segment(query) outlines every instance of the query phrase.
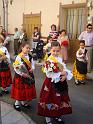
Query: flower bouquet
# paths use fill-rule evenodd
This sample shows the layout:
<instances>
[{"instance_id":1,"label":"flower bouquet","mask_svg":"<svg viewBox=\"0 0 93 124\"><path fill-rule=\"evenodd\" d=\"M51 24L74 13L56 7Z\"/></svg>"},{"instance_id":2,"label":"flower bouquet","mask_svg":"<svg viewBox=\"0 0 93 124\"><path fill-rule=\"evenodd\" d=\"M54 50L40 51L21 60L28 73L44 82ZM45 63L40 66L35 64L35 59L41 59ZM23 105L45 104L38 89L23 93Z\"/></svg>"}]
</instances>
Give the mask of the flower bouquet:
<instances>
[{"instance_id":1,"label":"flower bouquet","mask_svg":"<svg viewBox=\"0 0 93 124\"><path fill-rule=\"evenodd\" d=\"M52 73L53 72L58 74L52 75L51 76L51 82L52 82L54 87L56 91L61 93L67 90L68 88L66 80L65 79L62 83L61 79L63 75L61 75L61 71L62 72L64 68L62 64L48 61L46 61L45 66L47 72L50 73L51 72Z\"/></svg>"},{"instance_id":2,"label":"flower bouquet","mask_svg":"<svg viewBox=\"0 0 93 124\"><path fill-rule=\"evenodd\" d=\"M59 68L58 63L47 61L45 63L45 67L46 71L51 72L58 73L60 71Z\"/></svg>"},{"instance_id":3,"label":"flower bouquet","mask_svg":"<svg viewBox=\"0 0 93 124\"><path fill-rule=\"evenodd\" d=\"M18 67L18 65L15 67L17 71L21 72L22 76L23 79L25 84L29 84L30 85L34 83L35 82L33 74L31 74L28 70L25 65L19 65Z\"/></svg>"}]
</instances>

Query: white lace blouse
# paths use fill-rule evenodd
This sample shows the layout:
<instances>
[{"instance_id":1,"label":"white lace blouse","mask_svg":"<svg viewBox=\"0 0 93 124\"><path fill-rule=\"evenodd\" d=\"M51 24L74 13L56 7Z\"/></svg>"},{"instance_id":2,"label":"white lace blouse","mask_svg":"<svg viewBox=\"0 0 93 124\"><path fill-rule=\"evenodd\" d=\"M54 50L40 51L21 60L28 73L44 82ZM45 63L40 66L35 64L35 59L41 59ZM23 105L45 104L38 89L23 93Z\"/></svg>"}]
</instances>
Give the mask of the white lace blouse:
<instances>
[{"instance_id":1,"label":"white lace blouse","mask_svg":"<svg viewBox=\"0 0 93 124\"><path fill-rule=\"evenodd\" d=\"M22 72L20 71L21 69L20 69L22 65L25 66L21 58L18 56L17 56L15 61L18 61L20 64L17 65L16 66L14 66L14 70L17 74L22 75ZM35 65L33 60L33 57L31 61L32 64L31 64L32 69L34 70L35 69ZM27 58L29 60L29 55L27 54L25 55L25 58ZM17 68L17 67L19 67ZM19 69L18 69L19 68Z\"/></svg>"},{"instance_id":2,"label":"white lace blouse","mask_svg":"<svg viewBox=\"0 0 93 124\"><path fill-rule=\"evenodd\" d=\"M0 50L5 54L7 58L6 61L9 63L11 63L10 59L10 55L6 47L2 46L0 46Z\"/></svg>"}]
</instances>

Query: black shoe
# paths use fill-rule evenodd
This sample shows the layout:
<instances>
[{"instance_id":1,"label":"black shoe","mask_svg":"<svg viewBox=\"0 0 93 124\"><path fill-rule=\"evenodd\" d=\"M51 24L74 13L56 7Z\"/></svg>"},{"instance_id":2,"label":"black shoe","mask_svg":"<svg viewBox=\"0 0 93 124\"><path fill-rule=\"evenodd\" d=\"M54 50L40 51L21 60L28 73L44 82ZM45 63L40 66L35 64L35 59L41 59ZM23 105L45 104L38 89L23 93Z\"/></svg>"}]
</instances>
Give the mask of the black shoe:
<instances>
[{"instance_id":1,"label":"black shoe","mask_svg":"<svg viewBox=\"0 0 93 124\"><path fill-rule=\"evenodd\" d=\"M60 124L65 124L63 120L60 118L54 118L54 122L55 121Z\"/></svg>"},{"instance_id":2,"label":"black shoe","mask_svg":"<svg viewBox=\"0 0 93 124\"><path fill-rule=\"evenodd\" d=\"M75 83L76 85L80 85L80 81L76 80Z\"/></svg>"},{"instance_id":3,"label":"black shoe","mask_svg":"<svg viewBox=\"0 0 93 124\"><path fill-rule=\"evenodd\" d=\"M26 102L25 104L21 104L21 106L28 109L32 107L28 104Z\"/></svg>"},{"instance_id":4,"label":"black shoe","mask_svg":"<svg viewBox=\"0 0 93 124\"><path fill-rule=\"evenodd\" d=\"M9 91L8 90L4 90L3 93L5 94L9 94Z\"/></svg>"},{"instance_id":5,"label":"black shoe","mask_svg":"<svg viewBox=\"0 0 93 124\"><path fill-rule=\"evenodd\" d=\"M18 111L21 111L21 109L20 105L14 105L14 109Z\"/></svg>"},{"instance_id":6,"label":"black shoe","mask_svg":"<svg viewBox=\"0 0 93 124\"><path fill-rule=\"evenodd\" d=\"M4 95L3 94L1 91L0 96L0 97Z\"/></svg>"},{"instance_id":7,"label":"black shoe","mask_svg":"<svg viewBox=\"0 0 93 124\"><path fill-rule=\"evenodd\" d=\"M80 81L81 84L85 85L85 82L84 81Z\"/></svg>"}]
</instances>

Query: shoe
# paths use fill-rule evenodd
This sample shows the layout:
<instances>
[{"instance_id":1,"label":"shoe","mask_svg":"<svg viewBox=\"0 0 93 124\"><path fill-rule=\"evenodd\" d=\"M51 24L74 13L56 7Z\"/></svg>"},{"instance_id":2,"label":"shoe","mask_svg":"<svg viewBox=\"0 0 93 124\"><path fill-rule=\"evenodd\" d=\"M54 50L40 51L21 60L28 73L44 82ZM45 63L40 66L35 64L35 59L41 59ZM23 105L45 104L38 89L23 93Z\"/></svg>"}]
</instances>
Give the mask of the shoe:
<instances>
[{"instance_id":1,"label":"shoe","mask_svg":"<svg viewBox=\"0 0 93 124\"><path fill-rule=\"evenodd\" d=\"M9 91L8 90L4 90L3 93L8 94L9 94Z\"/></svg>"},{"instance_id":2,"label":"shoe","mask_svg":"<svg viewBox=\"0 0 93 124\"><path fill-rule=\"evenodd\" d=\"M60 118L56 118L54 119L57 123L61 124L65 124L63 120Z\"/></svg>"},{"instance_id":3,"label":"shoe","mask_svg":"<svg viewBox=\"0 0 93 124\"><path fill-rule=\"evenodd\" d=\"M4 95L3 94L1 91L0 96L0 97Z\"/></svg>"},{"instance_id":4,"label":"shoe","mask_svg":"<svg viewBox=\"0 0 93 124\"><path fill-rule=\"evenodd\" d=\"M22 107L27 108L28 108L28 109L32 107L28 104L26 102L25 104L21 104Z\"/></svg>"},{"instance_id":5,"label":"shoe","mask_svg":"<svg viewBox=\"0 0 93 124\"><path fill-rule=\"evenodd\" d=\"M84 81L80 81L81 84L85 85L85 82Z\"/></svg>"},{"instance_id":6,"label":"shoe","mask_svg":"<svg viewBox=\"0 0 93 124\"><path fill-rule=\"evenodd\" d=\"M14 109L20 112L21 110L21 109L20 105L14 105Z\"/></svg>"},{"instance_id":7,"label":"shoe","mask_svg":"<svg viewBox=\"0 0 93 124\"><path fill-rule=\"evenodd\" d=\"M80 82L77 80L75 80L75 83L76 85L80 85Z\"/></svg>"}]
</instances>

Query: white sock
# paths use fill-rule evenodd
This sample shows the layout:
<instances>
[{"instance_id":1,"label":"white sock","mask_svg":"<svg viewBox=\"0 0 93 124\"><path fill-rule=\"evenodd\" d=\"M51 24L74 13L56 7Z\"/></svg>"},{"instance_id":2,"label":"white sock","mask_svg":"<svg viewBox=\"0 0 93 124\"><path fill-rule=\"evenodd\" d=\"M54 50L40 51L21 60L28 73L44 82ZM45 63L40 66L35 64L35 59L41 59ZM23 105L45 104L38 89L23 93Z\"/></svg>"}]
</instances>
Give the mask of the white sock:
<instances>
[{"instance_id":1,"label":"white sock","mask_svg":"<svg viewBox=\"0 0 93 124\"><path fill-rule=\"evenodd\" d=\"M15 103L15 105L20 105L20 101L16 100Z\"/></svg>"},{"instance_id":2,"label":"white sock","mask_svg":"<svg viewBox=\"0 0 93 124\"><path fill-rule=\"evenodd\" d=\"M60 118L55 118L59 121L57 122L61 122L63 120Z\"/></svg>"},{"instance_id":3,"label":"white sock","mask_svg":"<svg viewBox=\"0 0 93 124\"><path fill-rule=\"evenodd\" d=\"M51 121L51 118L47 117L45 117L47 123L51 122L50 123L51 124L52 124Z\"/></svg>"},{"instance_id":4,"label":"white sock","mask_svg":"<svg viewBox=\"0 0 93 124\"><path fill-rule=\"evenodd\" d=\"M5 92L6 90L7 92L7 88L3 88Z\"/></svg>"}]
</instances>

